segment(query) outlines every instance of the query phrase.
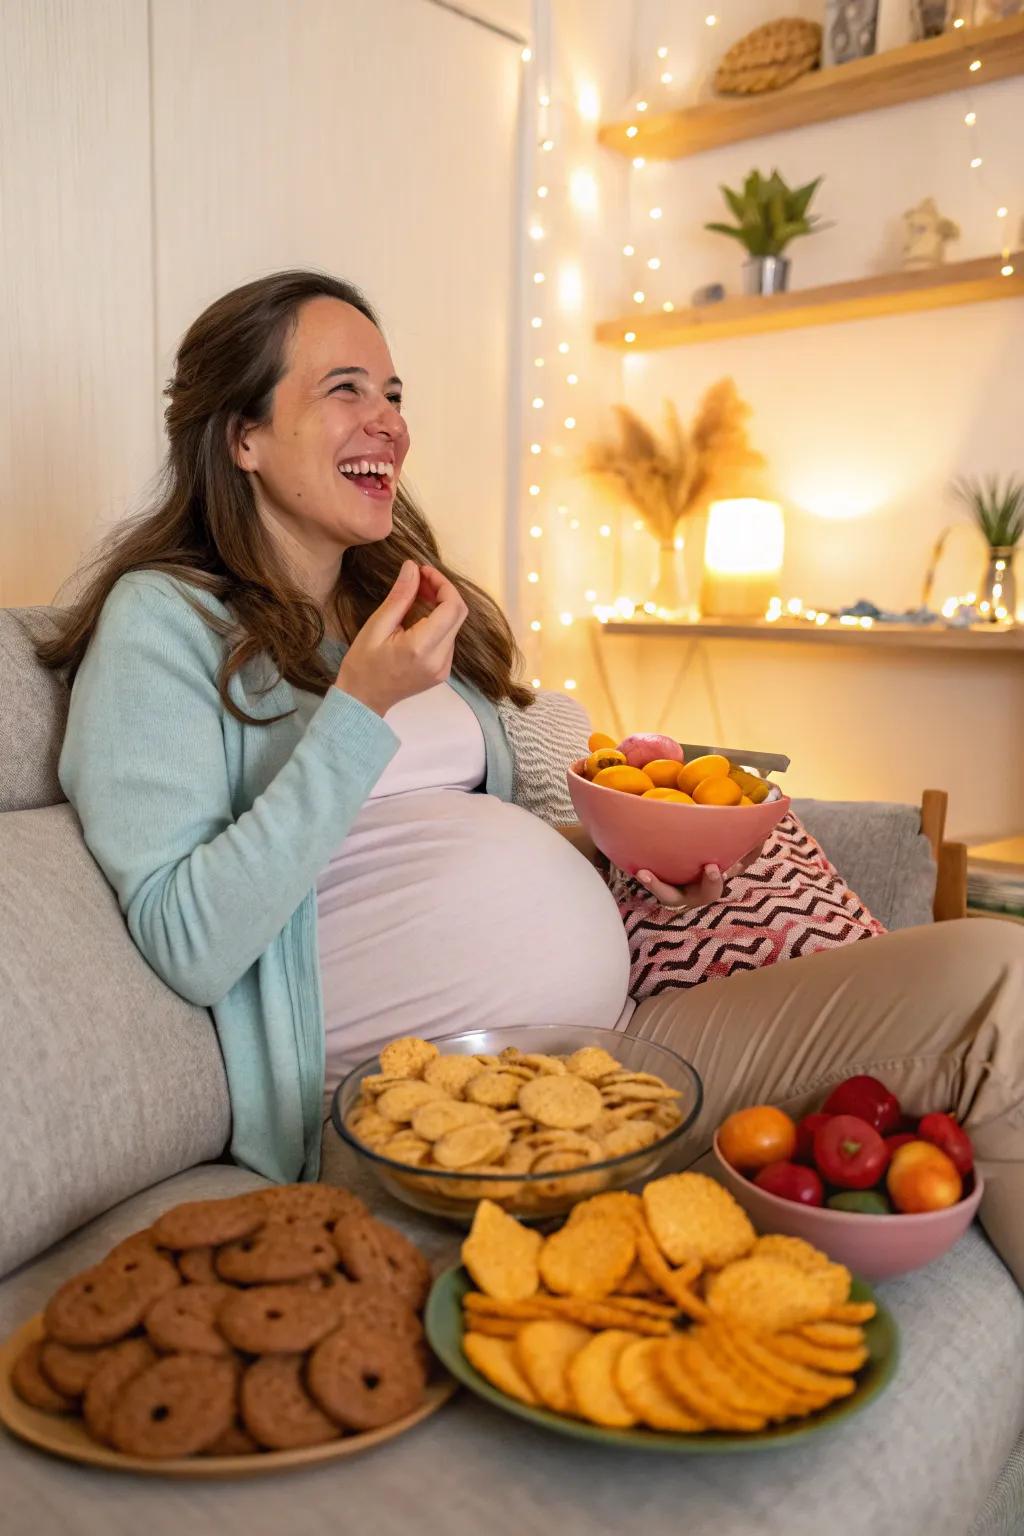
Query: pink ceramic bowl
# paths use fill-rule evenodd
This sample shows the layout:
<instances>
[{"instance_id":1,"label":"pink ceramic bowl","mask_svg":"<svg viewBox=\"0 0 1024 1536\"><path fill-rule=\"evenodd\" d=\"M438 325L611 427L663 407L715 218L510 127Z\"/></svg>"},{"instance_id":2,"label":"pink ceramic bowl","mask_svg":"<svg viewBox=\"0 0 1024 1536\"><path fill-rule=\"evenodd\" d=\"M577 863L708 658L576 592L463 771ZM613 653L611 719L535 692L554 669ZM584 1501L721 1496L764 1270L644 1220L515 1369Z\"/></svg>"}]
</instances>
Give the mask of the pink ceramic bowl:
<instances>
[{"instance_id":1,"label":"pink ceramic bowl","mask_svg":"<svg viewBox=\"0 0 1024 1536\"><path fill-rule=\"evenodd\" d=\"M762 843L790 808L789 797L746 807L699 806L667 801L651 800L593 784L582 775L583 760L573 764L567 775L569 793L578 818L601 852L628 875L645 868L664 881L681 886L699 878L705 865L715 863L724 871Z\"/></svg>"},{"instance_id":2,"label":"pink ceramic bowl","mask_svg":"<svg viewBox=\"0 0 1024 1536\"><path fill-rule=\"evenodd\" d=\"M872 1215L801 1205L764 1191L734 1169L721 1154L716 1133L713 1147L722 1180L747 1213L760 1233L781 1233L806 1240L860 1277L870 1280L886 1279L918 1269L945 1253L968 1228L977 1210L985 1186L981 1174L975 1170L973 1190L954 1206L942 1210L917 1214Z\"/></svg>"}]
</instances>

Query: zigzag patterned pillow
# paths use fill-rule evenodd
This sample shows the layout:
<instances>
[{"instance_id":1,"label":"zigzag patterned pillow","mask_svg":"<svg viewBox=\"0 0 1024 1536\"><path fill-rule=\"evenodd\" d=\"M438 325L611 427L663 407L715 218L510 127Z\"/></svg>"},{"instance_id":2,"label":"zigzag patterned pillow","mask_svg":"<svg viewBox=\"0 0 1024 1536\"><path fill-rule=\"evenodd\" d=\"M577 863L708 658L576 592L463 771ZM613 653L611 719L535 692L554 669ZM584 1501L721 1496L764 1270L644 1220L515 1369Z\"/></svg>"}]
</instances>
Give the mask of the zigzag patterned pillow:
<instances>
[{"instance_id":1,"label":"zigzag patterned pillow","mask_svg":"<svg viewBox=\"0 0 1024 1536\"><path fill-rule=\"evenodd\" d=\"M754 865L729 881L722 902L685 910L662 907L639 883L612 866L608 882L623 917L631 953L630 995L638 1001L672 988L683 988L880 935L886 931L845 883L814 838L791 812L782 820Z\"/></svg>"}]
</instances>

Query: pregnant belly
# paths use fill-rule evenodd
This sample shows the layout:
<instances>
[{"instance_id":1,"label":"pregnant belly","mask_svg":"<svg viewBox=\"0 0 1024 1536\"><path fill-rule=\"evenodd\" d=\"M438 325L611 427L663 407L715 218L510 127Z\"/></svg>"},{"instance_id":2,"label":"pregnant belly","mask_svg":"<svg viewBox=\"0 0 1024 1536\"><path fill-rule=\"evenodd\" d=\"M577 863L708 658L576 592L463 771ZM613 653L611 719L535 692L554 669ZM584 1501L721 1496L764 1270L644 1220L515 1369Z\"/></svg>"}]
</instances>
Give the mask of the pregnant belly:
<instances>
[{"instance_id":1,"label":"pregnant belly","mask_svg":"<svg viewBox=\"0 0 1024 1536\"><path fill-rule=\"evenodd\" d=\"M615 903L597 872L560 835L528 813L486 795L447 791L395 796L367 803L318 887L318 930L327 1042L328 1088L349 1065L372 1054L379 1041L405 1032L429 1036L465 1029L545 1022L613 1027L625 1003L629 967L628 946Z\"/></svg>"}]
</instances>

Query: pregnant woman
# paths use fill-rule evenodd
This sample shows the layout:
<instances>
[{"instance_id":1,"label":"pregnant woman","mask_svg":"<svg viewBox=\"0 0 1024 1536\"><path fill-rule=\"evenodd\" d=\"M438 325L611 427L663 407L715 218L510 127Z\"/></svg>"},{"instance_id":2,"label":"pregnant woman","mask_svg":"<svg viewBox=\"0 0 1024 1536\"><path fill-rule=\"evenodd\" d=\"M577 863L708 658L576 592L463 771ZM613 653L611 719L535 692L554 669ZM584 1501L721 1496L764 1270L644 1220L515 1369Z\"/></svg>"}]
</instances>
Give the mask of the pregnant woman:
<instances>
[{"instance_id":1,"label":"pregnant woman","mask_svg":"<svg viewBox=\"0 0 1024 1536\"><path fill-rule=\"evenodd\" d=\"M285 272L250 283L213 303L186 332L167 391L168 463L156 508L117 529L100 553L58 639L40 647L40 658L74 682L59 777L146 961L175 992L213 1010L233 1104L232 1156L275 1180L316 1176L324 1099L344 1070L390 1036L538 1022L618 1027L670 1045L697 1066L707 1099L691 1143L694 1156L706 1149L714 1125L739 1104L770 1100L798 1114L843 1075L877 1071L911 1109L946 1104L968 1125L988 1181L982 1219L1019 1280L1024 1280L1024 930L994 920L915 930L631 1005L627 941L612 893L568 839L513 801L514 788L545 769L523 746L537 703L514 675L518 654L507 620L486 593L445 566L428 525L399 481L409 445L400 381L372 308L351 285L315 273Z\"/></svg>"}]
</instances>

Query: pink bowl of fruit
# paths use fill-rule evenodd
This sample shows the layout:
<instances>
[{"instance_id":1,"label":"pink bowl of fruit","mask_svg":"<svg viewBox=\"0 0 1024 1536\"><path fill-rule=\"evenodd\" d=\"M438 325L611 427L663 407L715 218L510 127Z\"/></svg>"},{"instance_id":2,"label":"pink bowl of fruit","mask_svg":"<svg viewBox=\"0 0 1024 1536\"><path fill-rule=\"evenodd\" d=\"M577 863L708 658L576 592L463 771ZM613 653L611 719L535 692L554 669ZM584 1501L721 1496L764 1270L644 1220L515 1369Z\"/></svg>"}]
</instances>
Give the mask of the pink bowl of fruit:
<instances>
[{"instance_id":1,"label":"pink bowl of fruit","mask_svg":"<svg viewBox=\"0 0 1024 1536\"><path fill-rule=\"evenodd\" d=\"M789 809L790 801L776 785L723 754L704 752L687 760L687 750L672 738L653 733L638 733L616 744L601 734L590 737L591 755L571 765L566 778L576 815L602 853L628 875L645 868L664 881L680 886L698 880L705 865L716 864L724 871L760 846Z\"/></svg>"},{"instance_id":2,"label":"pink bowl of fruit","mask_svg":"<svg viewBox=\"0 0 1024 1536\"><path fill-rule=\"evenodd\" d=\"M817 1111L796 1122L775 1106L759 1105L734 1113L720 1126L713 1143L721 1178L761 1232L776 1232L803 1239L866 1279L885 1279L920 1268L945 1253L970 1226L982 1197L985 1182L974 1166L971 1140L950 1114L934 1112L915 1120L911 1130L895 1096L878 1079L860 1074L837 1085Z\"/></svg>"}]
</instances>

